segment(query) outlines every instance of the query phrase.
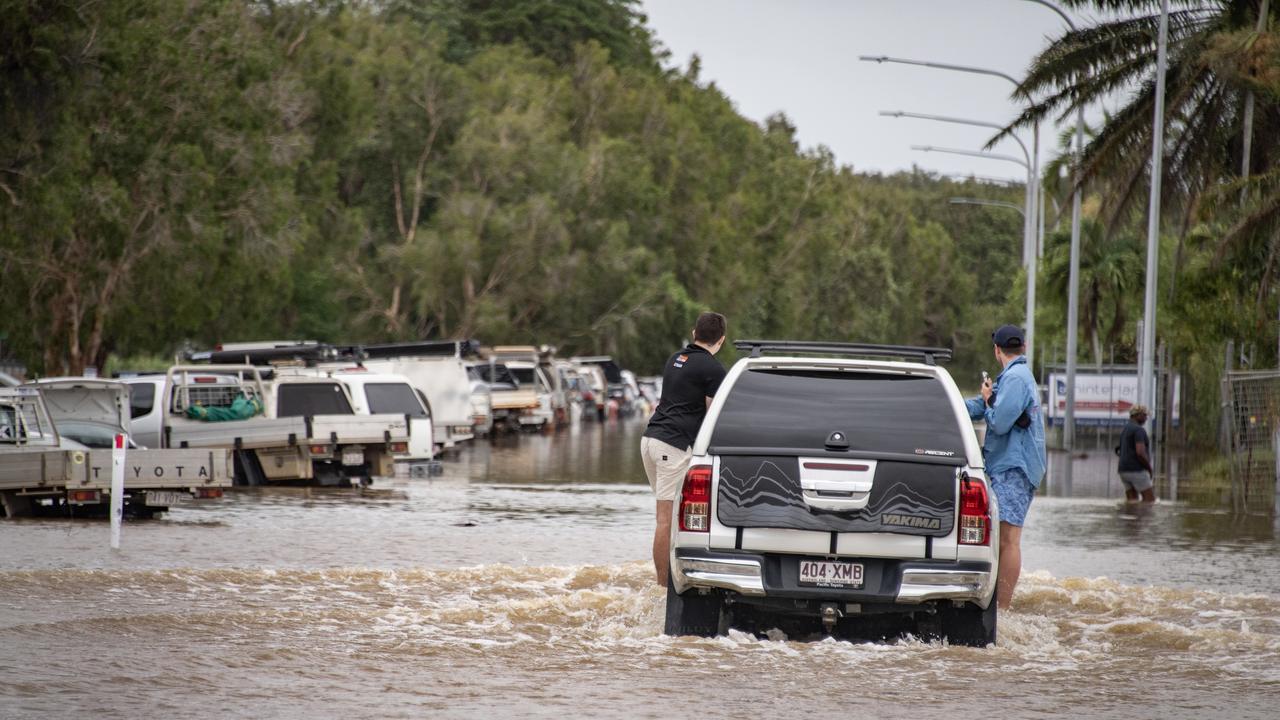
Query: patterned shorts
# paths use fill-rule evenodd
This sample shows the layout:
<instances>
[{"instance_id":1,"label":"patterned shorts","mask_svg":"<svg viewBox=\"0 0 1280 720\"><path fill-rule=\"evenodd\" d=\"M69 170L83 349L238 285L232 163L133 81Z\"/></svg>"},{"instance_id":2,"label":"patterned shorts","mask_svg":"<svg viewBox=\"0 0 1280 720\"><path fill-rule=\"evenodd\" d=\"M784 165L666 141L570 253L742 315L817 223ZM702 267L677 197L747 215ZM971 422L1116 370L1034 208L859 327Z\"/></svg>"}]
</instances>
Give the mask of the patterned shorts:
<instances>
[{"instance_id":1,"label":"patterned shorts","mask_svg":"<svg viewBox=\"0 0 1280 720\"><path fill-rule=\"evenodd\" d=\"M990 477L993 490L996 496L999 508L1000 521L1019 527L1023 526L1028 511L1036 490L1027 477L1024 471L1019 468L1011 468L992 473Z\"/></svg>"}]
</instances>

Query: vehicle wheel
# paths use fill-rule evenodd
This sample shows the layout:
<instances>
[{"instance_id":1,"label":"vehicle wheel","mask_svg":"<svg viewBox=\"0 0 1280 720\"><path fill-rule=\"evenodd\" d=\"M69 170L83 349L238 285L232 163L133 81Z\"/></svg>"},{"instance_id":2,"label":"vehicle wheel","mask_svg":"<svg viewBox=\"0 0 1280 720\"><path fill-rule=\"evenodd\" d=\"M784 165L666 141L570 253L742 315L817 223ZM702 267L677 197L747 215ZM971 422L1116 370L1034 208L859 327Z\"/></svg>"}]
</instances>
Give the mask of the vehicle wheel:
<instances>
[{"instance_id":1,"label":"vehicle wheel","mask_svg":"<svg viewBox=\"0 0 1280 720\"><path fill-rule=\"evenodd\" d=\"M958 608L948 604L940 608L938 613L943 634L951 644L978 647L983 647L996 642L997 626L997 601L992 597L989 607L984 610L975 604L970 603Z\"/></svg>"},{"instance_id":2,"label":"vehicle wheel","mask_svg":"<svg viewBox=\"0 0 1280 720\"><path fill-rule=\"evenodd\" d=\"M724 604L722 594L714 590L704 595L693 588L682 594L677 594L669 578L667 589L665 624L664 632L668 635L684 636L712 637L726 632Z\"/></svg>"}]
</instances>

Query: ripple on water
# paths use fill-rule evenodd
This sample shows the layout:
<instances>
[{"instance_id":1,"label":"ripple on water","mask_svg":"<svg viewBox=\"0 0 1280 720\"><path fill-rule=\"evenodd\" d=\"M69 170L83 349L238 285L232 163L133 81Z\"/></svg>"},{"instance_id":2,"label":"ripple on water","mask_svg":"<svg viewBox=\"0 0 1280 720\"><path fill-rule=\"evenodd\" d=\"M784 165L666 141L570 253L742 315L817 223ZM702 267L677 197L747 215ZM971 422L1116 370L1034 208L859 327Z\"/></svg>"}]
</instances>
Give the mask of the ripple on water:
<instances>
[{"instance_id":1,"label":"ripple on water","mask_svg":"<svg viewBox=\"0 0 1280 720\"><path fill-rule=\"evenodd\" d=\"M324 570L235 569L132 571L21 571L0 573L0 607L19 610L0 623L0 666L20 667L14 655L41 653L43 675L81 686L86 661L106 659L128 666L164 667L143 677L154 686L176 688L194 676L234 683L245 671L301 673L308 678L339 676L356 668L386 676L389 684L428 677L433 688L466 686L438 668L487 667L509 677L538 673L587 674L599 682L655 683L671 671L720 683L753 676L765 684L800 683L803 675L875 685L872 695L886 699L926 687L941 691L1004 682L1011 674L1049 689L1043 701L1060 692L1131 693L1135 684L1215 683L1222 693L1235 686L1277 689L1280 634L1275 621L1280 604L1269 596L1124 585L1105 578L1055 578L1044 571L1024 574L1013 611L1001 614L998 646L979 650L908 638L879 644L824 640L798 643L775 631L762 638L734 630L719 638L673 638L662 635L665 592L651 585L647 563L566 567L489 565L449 570L340 568Z\"/></svg>"}]
</instances>

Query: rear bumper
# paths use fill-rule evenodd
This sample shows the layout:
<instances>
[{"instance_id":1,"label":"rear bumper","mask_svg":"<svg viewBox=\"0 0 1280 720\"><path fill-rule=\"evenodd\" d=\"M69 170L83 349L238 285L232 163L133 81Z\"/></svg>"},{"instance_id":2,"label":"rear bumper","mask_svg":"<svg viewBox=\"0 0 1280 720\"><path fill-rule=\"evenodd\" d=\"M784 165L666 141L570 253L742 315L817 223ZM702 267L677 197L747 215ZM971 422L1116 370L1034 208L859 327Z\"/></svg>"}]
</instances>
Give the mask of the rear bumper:
<instances>
[{"instance_id":1,"label":"rear bumper","mask_svg":"<svg viewBox=\"0 0 1280 720\"><path fill-rule=\"evenodd\" d=\"M862 588L824 588L798 584L798 567L799 560L825 558L778 554L765 554L735 551L713 551L681 547L673 552L672 574L678 593L690 588L714 588L731 591L747 597L910 605L939 600L972 601L984 606L991 600L994 587L994 574L991 563L971 561L910 560L892 560L876 558L838 558L842 561L861 562L864 567L864 583Z\"/></svg>"}]
</instances>

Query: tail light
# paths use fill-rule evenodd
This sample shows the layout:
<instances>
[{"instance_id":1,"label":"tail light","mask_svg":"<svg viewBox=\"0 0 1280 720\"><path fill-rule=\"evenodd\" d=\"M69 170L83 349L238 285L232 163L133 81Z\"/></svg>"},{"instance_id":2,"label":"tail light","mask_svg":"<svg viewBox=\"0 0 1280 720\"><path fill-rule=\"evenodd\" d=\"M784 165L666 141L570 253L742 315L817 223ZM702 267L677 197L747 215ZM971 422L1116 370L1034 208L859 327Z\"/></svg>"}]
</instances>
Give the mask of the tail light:
<instances>
[{"instance_id":1,"label":"tail light","mask_svg":"<svg viewBox=\"0 0 1280 720\"><path fill-rule=\"evenodd\" d=\"M967 545L988 545L990 535L990 520L988 496L985 484L965 476L961 479L960 516L959 524L960 532L959 543Z\"/></svg>"},{"instance_id":2,"label":"tail light","mask_svg":"<svg viewBox=\"0 0 1280 720\"><path fill-rule=\"evenodd\" d=\"M683 484L679 515L680 531L709 532L709 514L712 468L708 464L689 467Z\"/></svg>"},{"instance_id":3,"label":"tail light","mask_svg":"<svg viewBox=\"0 0 1280 720\"><path fill-rule=\"evenodd\" d=\"M99 490L72 490L68 492L68 501L72 503L79 504L97 503L101 501L101 494Z\"/></svg>"},{"instance_id":4,"label":"tail light","mask_svg":"<svg viewBox=\"0 0 1280 720\"><path fill-rule=\"evenodd\" d=\"M331 446L324 444L314 444L309 446L309 453L313 456L329 456L333 453Z\"/></svg>"},{"instance_id":5,"label":"tail light","mask_svg":"<svg viewBox=\"0 0 1280 720\"><path fill-rule=\"evenodd\" d=\"M392 442L388 444L388 450L392 453L403 454L408 452L408 442L399 441L397 442Z\"/></svg>"},{"instance_id":6,"label":"tail light","mask_svg":"<svg viewBox=\"0 0 1280 720\"><path fill-rule=\"evenodd\" d=\"M196 488L196 498L203 499L223 498L223 490L220 488Z\"/></svg>"}]
</instances>

